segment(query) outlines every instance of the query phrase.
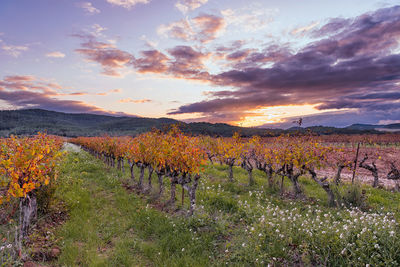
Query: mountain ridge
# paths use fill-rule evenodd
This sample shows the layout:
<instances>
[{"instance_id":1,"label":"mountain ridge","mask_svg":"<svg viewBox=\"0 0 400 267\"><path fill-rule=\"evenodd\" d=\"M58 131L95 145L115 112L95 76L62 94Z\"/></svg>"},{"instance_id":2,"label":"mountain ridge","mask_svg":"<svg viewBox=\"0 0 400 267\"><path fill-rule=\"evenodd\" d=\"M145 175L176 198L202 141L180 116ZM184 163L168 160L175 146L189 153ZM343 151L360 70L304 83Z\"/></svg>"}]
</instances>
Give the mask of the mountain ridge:
<instances>
[{"instance_id":1,"label":"mountain ridge","mask_svg":"<svg viewBox=\"0 0 400 267\"><path fill-rule=\"evenodd\" d=\"M234 132L239 132L244 136L250 136L254 135L267 136L278 135L283 133L304 132L311 131L318 134L349 134L372 133L380 133L386 129L392 131L398 129L400 132L400 123L384 125L360 124L353 124L347 127L341 128L323 126L299 127L292 127L286 130L280 129L256 128L234 126L224 123L193 122L187 123L169 118L153 118L122 116L108 115L101 115L82 113L68 113L39 109L21 109L19 110L0 110L0 136L19 135L30 135L40 131L63 136L92 136L108 134L111 135L135 135L155 128L162 129L173 124L179 124L182 130L194 134L203 134L215 136L232 136Z\"/></svg>"}]
</instances>

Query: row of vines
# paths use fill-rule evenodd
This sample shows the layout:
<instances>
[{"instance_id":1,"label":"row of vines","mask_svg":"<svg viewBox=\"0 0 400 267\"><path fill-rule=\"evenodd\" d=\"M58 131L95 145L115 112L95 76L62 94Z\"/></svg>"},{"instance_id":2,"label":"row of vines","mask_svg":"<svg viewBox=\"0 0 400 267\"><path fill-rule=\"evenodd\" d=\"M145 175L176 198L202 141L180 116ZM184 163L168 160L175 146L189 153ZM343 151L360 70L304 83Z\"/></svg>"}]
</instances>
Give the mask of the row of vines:
<instances>
[{"instance_id":1,"label":"row of vines","mask_svg":"<svg viewBox=\"0 0 400 267\"><path fill-rule=\"evenodd\" d=\"M32 137L13 137L0 139L0 205L1 223L7 223L19 210L19 226L16 231L15 238L16 248L20 253L22 244L28 235L28 231L34 218L36 218L38 209L37 198L37 192L52 183L57 177L57 166L60 161L62 154L61 149L63 142L61 138L40 133Z\"/></svg>"},{"instance_id":2,"label":"row of vines","mask_svg":"<svg viewBox=\"0 0 400 267\"><path fill-rule=\"evenodd\" d=\"M299 177L307 177L317 183L326 192L331 206L337 206L338 202L331 187L342 185L341 173L345 169L352 170L355 176L357 169L364 169L370 172L374 178L373 186L377 186L380 176L396 181L400 179L399 150L396 146L381 148L366 146L359 151L355 145L331 143L314 136L283 136L265 139L255 136L250 139L243 139L237 133L231 138L215 138L207 136L194 137L183 134L176 127L167 132L154 131L142 134L134 138L128 137L81 137L73 139L73 143L80 145L97 157L102 159L107 165L123 170L125 162L128 162L132 180L135 182L134 167L139 168L139 176L136 183L139 189L144 192L149 192L153 187L151 177L154 171L158 178L159 189L157 198L161 198L164 191L164 179L170 179L170 198L167 204L174 204L176 196L176 185L181 185L182 189L187 191L190 199L189 215L193 213L196 203L196 193L202 169L207 164L219 163L228 165L228 180L234 182L233 166L240 166L247 171L249 185L254 185L253 170L257 169L265 173L269 186L279 186L282 194L285 178L292 184L294 197L303 197L304 193L299 182ZM331 169L336 174L331 176L322 170ZM148 171L147 186L144 177L146 167ZM385 169L378 169L383 164Z\"/></svg>"}]
</instances>

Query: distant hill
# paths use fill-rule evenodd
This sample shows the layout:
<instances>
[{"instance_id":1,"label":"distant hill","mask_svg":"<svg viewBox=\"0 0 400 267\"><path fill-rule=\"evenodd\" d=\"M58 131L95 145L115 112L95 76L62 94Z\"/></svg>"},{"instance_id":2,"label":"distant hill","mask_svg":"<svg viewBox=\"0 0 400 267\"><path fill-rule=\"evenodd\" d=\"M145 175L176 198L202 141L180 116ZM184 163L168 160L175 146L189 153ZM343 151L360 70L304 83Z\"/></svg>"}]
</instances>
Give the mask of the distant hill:
<instances>
[{"instance_id":1,"label":"distant hill","mask_svg":"<svg viewBox=\"0 0 400 267\"><path fill-rule=\"evenodd\" d=\"M394 123L396 124L379 125L361 124L354 124L350 126L346 127L348 129L361 130L371 130L386 131L384 130L391 131L400 131L400 123Z\"/></svg>"},{"instance_id":2,"label":"distant hill","mask_svg":"<svg viewBox=\"0 0 400 267\"><path fill-rule=\"evenodd\" d=\"M278 134L282 130L270 130L258 128L251 128L239 127L220 123L216 124L208 123L185 123L177 120L166 118L161 118L157 119L151 118L129 117L119 117L103 115L85 114L74 114L50 111L39 109L26 109L24 110L6 110L0 111L0 136L19 135L29 135L37 133L39 131L62 136L92 136L108 134L111 135L134 135L148 131L154 128L162 129L173 124L180 124L181 130L195 134L205 134L215 136L230 136L235 132L239 132L244 136L259 135L264 136L274 134Z\"/></svg>"},{"instance_id":3,"label":"distant hill","mask_svg":"<svg viewBox=\"0 0 400 267\"><path fill-rule=\"evenodd\" d=\"M339 134L378 134L383 133L373 128L375 127L360 129L347 127L343 128L330 127L326 126L312 126L308 127L304 127L306 128L298 127L292 127L286 130L285 132L293 133L296 132L304 133L311 132L322 135Z\"/></svg>"},{"instance_id":4,"label":"distant hill","mask_svg":"<svg viewBox=\"0 0 400 267\"><path fill-rule=\"evenodd\" d=\"M293 127L287 130L275 129L254 128L240 127L222 123L213 124L204 122L190 123L186 123L176 120L168 118L158 118L122 117L102 115L86 114L74 114L50 111L39 109L27 109L25 110L6 110L0 111L0 136L19 135L29 135L37 133L39 131L57 135L73 137L78 136L95 136L107 134L115 136L129 135L131 136L148 131L154 128L162 129L173 124L180 124L180 128L184 131L195 135L202 134L214 136L232 136L234 132L239 132L244 136L249 136L256 135L265 136L278 135L284 133L305 133L311 131L318 134L349 134L372 133L382 133L382 131L393 131L400 130L400 124L379 125L359 124L354 124L345 128L340 128L320 126L316 126L304 128L300 127Z\"/></svg>"}]
</instances>

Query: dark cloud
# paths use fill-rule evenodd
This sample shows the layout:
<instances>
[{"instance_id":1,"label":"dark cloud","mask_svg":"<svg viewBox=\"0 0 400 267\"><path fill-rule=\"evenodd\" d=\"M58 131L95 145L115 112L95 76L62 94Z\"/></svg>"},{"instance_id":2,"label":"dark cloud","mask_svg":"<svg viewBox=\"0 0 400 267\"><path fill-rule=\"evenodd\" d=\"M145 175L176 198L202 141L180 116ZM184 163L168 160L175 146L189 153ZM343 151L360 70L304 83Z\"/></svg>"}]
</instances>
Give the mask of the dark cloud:
<instances>
[{"instance_id":1,"label":"dark cloud","mask_svg":"<svg viewBox=\"0 0 400 267\"><path fill-rule=\"evenodd\" d=\"M290 56L291 52L287 45L269 45L268 47L260 51L256 49L245 49L239 50L231 54L227 55L226 59L231 61L233 60L232 56L240 56L240 52L244 56L230 66L234 69L239 70L253 68L261 68L268 64L272 64L280 61ZM239 52L239 54L235 53Z\"/></svg>"},{"instance_id":2,"label":"dark cloud","mask_svg":"<svg viewBox=\"0 0 400 267\"><path fill-rule=\"evenodd\" d=\"M133 66L138 73L153 73L162 74L170 77L179 78L205 80L209 79L208 73L204 71L204 66L203 61L207 59L210 55L209 53L203 53L188 46L177 46L168 50L168 55L156 50L141 51L141 57L136 58L133 62Z\"/></svg>"},{"instance_id":3,"label":"dark cloud","mask_svg":"<svg viewBox=\"0 0 400 267\"><path fill-rule=\"evenodd\" d=\"M193 78L204 79L199 77L205 68L203 62L203 61L209 57L209 55L195 50L191 47L187 46L177 46L167 51L175 59L169 62L168 73L176 77L183 78Z\"/></svg>"},{"instance_id":4,"label":"dark cloud","mask_svg":"<svg viewBox=\"0 0 400 267\"><path fill-rule=\"evenodd\" d=\"M241 49L246 43L246 41L244 40L236 40L232 42L227 46L226 45L218 46L215 50L218 52L232 52L236 50Z\"/></svg>"},{"instance_id":5,"label":"dark cloud","mask_svg":"<svg viewBox=\"0 0 400 267\"><path fill-rule=\"evenodd\" d=\"M169 59L166 55L161 52L157 50L150 50L146 51L142 51L141 54L142 57L137 59L133 62L134 67L136 68L139 73L161 73L165 72L168 68L166 63L170 60Z\"/></svg>"},{"instance_id":6,"label":"dark cloud","mask_svg":"<svg viewBox=\"0 0 400 267\"><path fill-rule=\"evenodd\" d=\"M37 78L33 76L7 76L2 80L0 80L0 100L4 101L8 104L16 108L38 108L62 112L81 113L87 113L109 115L127 115L129 114L108 111L81 101L69 100L63 100L56 97L59 97L69 95L81 95L79 92L66 94L61 91L62 87L60 85Z\"/></svg>"},{"instance_id":7,"label":"dark cloud","mask_svg":"<svg viewBox=\"0 0 400 267\"><path fill-rule=\"evenodd\" d=\"M350 19L337 18L333 18L327 23L323 26L318 29L311 31L310 35L315 38L320 37L324 37L327 35L332 34L336 34L342 30L344 30L346 26L350 23Z\"/></svg>"},{"instance_id":8,"label":"dark cloud","mask_svg":"<svg viewBox=\"0 0 400 267\"><path fill-rule=\"evenodd\" d=\"M248 57L248 56L252 51L252 49L243 49L231 53L226 56L226 59L229 60L234 61L243 60Z\"/></svg>"},{"instance_id":9,"label":"dark cloud","mask_svg":"<svg viewBox=\"0 0 400 267\"><path fill-rule=\"evenodd\" d=\"M359 109L359 112L379 112L383 110L388 113L399 109L399 103L396 93L400 91L400 55L394 51L399 48L400 28L400 5L368 13L353 19L333 19L312 33L320 38L294 53L288 47L270 46L260 52L249 53L240 61L241 65L234 65L231 70L214 75L209 75L209 82L218 86L236 88L235 90L227 90L211 93L211 99L182 106L169 114L200 113L206 116L219 113L229 114L230 110L246 112L261 107L279 105L302 104L320 104L318 108L322 110L331 109ZM229 51L230 58L240 57L247 53L242 50ZM377 99L378 96L385 96L385 100ZM395 93L389 96L387 92ZM270 65L261 65L266 63Z\"/></svg>"}]
</instances>

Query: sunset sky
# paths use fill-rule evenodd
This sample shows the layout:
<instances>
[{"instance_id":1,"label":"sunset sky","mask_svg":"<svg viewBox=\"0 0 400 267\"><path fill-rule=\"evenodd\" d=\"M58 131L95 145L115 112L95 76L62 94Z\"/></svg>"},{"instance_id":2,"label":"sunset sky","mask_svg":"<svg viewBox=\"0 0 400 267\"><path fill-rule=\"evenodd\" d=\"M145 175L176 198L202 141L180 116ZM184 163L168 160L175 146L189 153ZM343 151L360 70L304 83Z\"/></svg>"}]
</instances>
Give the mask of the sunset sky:
<instances>
[{"instance_id":1,"label":"sunset sky","mask_svg":"<svg viewBox=\"0 0 400 267\"><path fill-rule=\"evenodd\" d=\"M400 122L400 8L398 0L262 0L258 1L222 0L92 0L86 1L64 0L0 0L0 109L37 108L66 112L141 116L146 117L167 117L188 121L224 122L244 126L282 127L289 126L295 118L303 117L305 125L347 126L353 123L366 123L383 124Z\"/></svg>"}]
</instances>

